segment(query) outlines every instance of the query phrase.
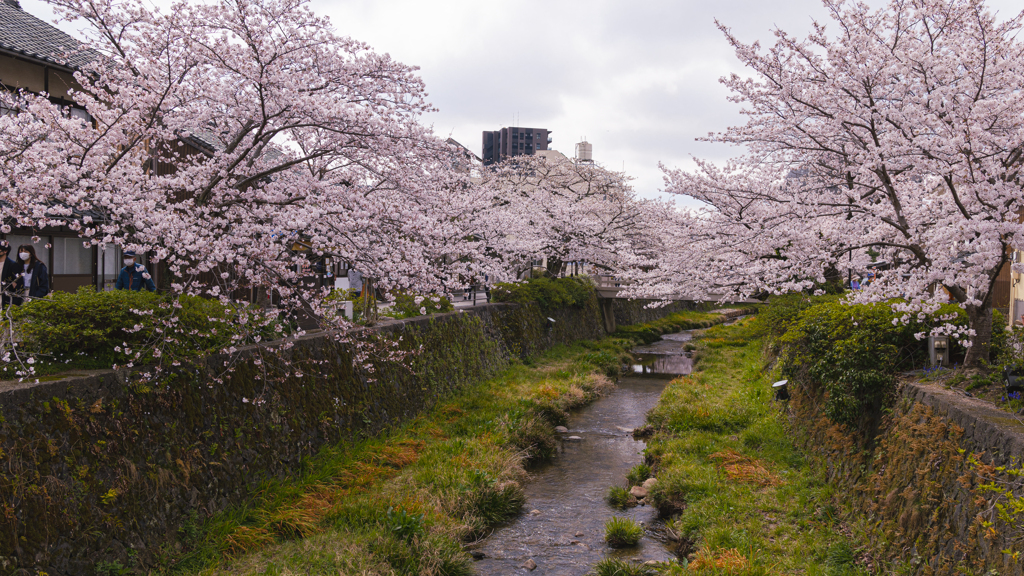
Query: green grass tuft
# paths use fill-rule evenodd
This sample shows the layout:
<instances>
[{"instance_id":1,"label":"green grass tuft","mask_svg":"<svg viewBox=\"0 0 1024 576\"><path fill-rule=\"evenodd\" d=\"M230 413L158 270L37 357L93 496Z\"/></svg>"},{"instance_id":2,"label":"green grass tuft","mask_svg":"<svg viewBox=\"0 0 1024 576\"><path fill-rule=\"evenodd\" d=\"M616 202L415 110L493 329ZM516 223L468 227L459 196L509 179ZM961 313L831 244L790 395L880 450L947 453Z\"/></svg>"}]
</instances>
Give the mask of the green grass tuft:
<instances>
[{"instance_id":1,"label":"green grass tuft","mask_svg":"<svg viewBox=\"0 0 1024 576\"><path fill-rule=\"evenodd\" d=\"M637 504L636 499L630 494L628 490L620 486L611 486L606 497L607 503L614 508L623 509Z\"/></svg>"},{"instance_id":2,"label":"green grass tuft","mask_svg":"<svg viewBox=\"0 0 1024 576\"><path fill-rule=\"evenodd\" d=\"M644 534L644 529L631 519L619 517L613 517L605 523L605 542L612 548L635 547Z\"/></svg>"},{"instance_id":3,"label":"green grass tuft","mask_svg":"<svg viewBox=\"0 0 1024 576\"><path fill-rule=\"evenodd\" d=\"M642 485L644 481L652 477L652 473L651 469L647 464L641 463L632 468L627 475L627 480L630 486L637 486Z\"/></svg>"},{"instance_id":4,"label":"green grass tuft","mask_svg":"<svg viewBox=\"0 0 1024 576\"><path fill-rule=\"evenodd\" d=\"M606 559L594 566L592 573L595 576L654 576L658 573L654 568L639 563L635 563L614 559Z\"/></svg>"}]
</instances>

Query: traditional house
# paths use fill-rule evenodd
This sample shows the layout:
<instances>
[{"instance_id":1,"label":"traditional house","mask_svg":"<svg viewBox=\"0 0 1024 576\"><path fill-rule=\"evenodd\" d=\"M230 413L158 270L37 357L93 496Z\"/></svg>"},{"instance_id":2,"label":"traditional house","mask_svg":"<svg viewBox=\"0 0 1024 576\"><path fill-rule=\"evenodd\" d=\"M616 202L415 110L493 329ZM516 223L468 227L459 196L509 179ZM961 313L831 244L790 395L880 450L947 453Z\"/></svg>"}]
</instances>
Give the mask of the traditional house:
<instances>
[{"instance_id":1,"label":"traditional house","mask_svg":"<svg viewBox=\"0 0 1024 576\"><path fill-rule=\"evenodd\" d=\"M0 87L11 92L23 91L48 95L51 102L65 107L69 115L89 119L89 113L69 99L69 91L79 87L73 76L76 69L89 61L91 54L79 50L79 42L62 31L22 10L18 0L0 0ZM121 254L116 246L107 246L105 250L86 246L75 232L64 227L37 229L15 227L10 234L1 235L13 245L32 244L41 260L47 264L52 276L51 286L56 290L73 291L82 286L91 285L99 289L112 289L121 265ZM10 112L0 108L0 113Z\"/></svg>"}]
</instances>

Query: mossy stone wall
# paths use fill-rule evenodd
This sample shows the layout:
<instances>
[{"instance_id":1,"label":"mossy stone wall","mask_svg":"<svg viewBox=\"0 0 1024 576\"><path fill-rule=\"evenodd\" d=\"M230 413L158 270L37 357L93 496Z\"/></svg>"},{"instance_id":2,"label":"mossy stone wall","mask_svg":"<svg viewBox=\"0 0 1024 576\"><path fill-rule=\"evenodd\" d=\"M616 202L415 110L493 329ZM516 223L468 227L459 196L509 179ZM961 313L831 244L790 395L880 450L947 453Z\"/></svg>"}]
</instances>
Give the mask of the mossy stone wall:
<instances>
[{"instance_id":1,"label":"mossy stone wall","mask_svg":"<svg viewBox=\"0 0 1024 576\"><path fill-rule=\"evenodd\" d=\"M828 422L813 400L796 392L790 406L793 425L801 431L807 449L826 466L828 477L853 511L849 521L860 525L870 543L869 557L890 561L900 573L929 575L986 574L1021 575L1020 553L1024 547L1024 515L1012 512L1014 505L1005 493L1024 495L1022 475L1007 470L1019 469L1024 458L1024 426L1014 417L987 404L935 385L910 383L903 387L902 395L875 438L868 439Z\"/></svg>"},{"instance_id":2,"label":"mossy stone wall","mask_svg":"<svg viewBox=\"0 0 1024 576\"><path fill-rule=\"evenodd\" d=\"M625 326L651 322L677 312L695 310L703 305L690 301L674 301L662 306L652 308L647 306L655 301L647 300L609 299L617 326Z\"/></svg>"},{"instance_id":3,"label":"mossy stone wall","mask_svg":"<svg viewBox=\"0 0 1024 576\"><path fill-rule=\"evenodd\" d=\"M488 304L446 314L383 323L344 343L320 333L303 337L286 350L269 353L266 346L250 348L232 356L213 356L158 383L142 382L124 372L100 371L35 384L0 383L0 574L91 574L99 560L148 565L167 547L175 547L178 531L189 516L201 518L247 499L262 479L294 473L323 445L372 434L403 421L457 390L487 378L514 357L525 359L553 345L605 336L597 297L582 306L543 313L536 305ZM383 360L392 350L417 351L401 362ZM628 319L670 313L673 307L624 316ZM352 351L361 344L370 355L355 363Z\"/></svg>"}]
</instances>

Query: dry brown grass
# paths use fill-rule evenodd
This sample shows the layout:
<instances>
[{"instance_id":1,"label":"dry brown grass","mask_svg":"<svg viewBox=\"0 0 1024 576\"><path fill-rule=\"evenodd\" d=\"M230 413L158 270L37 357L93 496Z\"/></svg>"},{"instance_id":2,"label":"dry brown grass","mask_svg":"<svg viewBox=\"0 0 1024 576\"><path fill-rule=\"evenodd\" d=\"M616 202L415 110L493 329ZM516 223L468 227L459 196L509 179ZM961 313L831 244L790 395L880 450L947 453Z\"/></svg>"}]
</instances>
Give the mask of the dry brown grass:
<instances>
[{"instance_id":1,"label":"dry brown grass","mask_svg":"<svg viewBox=\"0 0 1024 576\"><path fill-rule=\"evenodd\" d=\"M330 500L318 494L305 494L299 501L293 504L282 506L259 516L265 528L286 538L299 537L304 537L321 531L320 521L332 507Z\"/></svg>"},{"instance_id":2,"label":"dry brown grass","mask_svg":"<svg viewBox=\"0 0 1024 576\"><path fill-rule=\"evenodd\" d=\"M420 453L425 446L425 442L413 440L405 440L389 445L383 446L380 450L369 457L370 461L376 464L391 467L396 469L400 469L417 461Z\"/></svg>"},{"instance_id":3,"label":"dry brown grass","mask_svg":"<svg viewBox=\"0 0 1024 576\"><path fill-rule=\"evenodd\" d=\"M583 389L577 385L573 384L569 388L565 395L570 399L570 404L575 405L581 403L585 401L585 393Z\"/></svg>"},{"instance_id":4,"label":"dry brown grass","mask_svg":"<svg viewBox=\"0 0 1024 576\"><path fill-rule=\"evenodd\" d=\"M780 478L769 470L761 460L747 457L731 449L710 454L709 458L716 461L730 479L745 483L759 485L763 487L775 486L781 483Z\"/></svg>"},{"instance_id":5,"label":"dry brown grass","mask_svg":"<svg viewBox=\"0 0 1024 576\"><path fill-rule=\"evenodd\" d=\"M615 387L614 381L608 375L597 373L592 373L586 376L591 381L592 390L599 395L603 395Z\"/></svg>"},{"instance_id":6,"label":"dry brown grass","mask_svg":"<svg viewBox=\"0 0 1024 576\"><path fill-rule=\"evenodd\" d=\"M706 547L698 551L688 565L689 569L695 571L709 570L709 571L733 573L742 571L746 569L749 563L746 557L738 549L712 550Z\"/></svg>"},{"instance_id":7,"label":"dry brown grass","mask_svg":"<svg viewBox=\"0 0 1024 576\"><path fill-rule=\"evenodd\" d=\"M227 548L226 553L229 556L237 556L245 553L274 543L275 539L272 533L263 527L254 527L238 526L225 540Z\"/></svg>"},{"instance_id":8,"label":"dry brown grass","mask_svg":"<svg viewBox=\"0 0 1024 576\"><path fill-rule=\"evenodd\" d=\"M543 399L552 400L559 398L562 394L556 387L550 384L545 384L537 389L534 394L535 397Z\"/></svg>"}]
</instances>

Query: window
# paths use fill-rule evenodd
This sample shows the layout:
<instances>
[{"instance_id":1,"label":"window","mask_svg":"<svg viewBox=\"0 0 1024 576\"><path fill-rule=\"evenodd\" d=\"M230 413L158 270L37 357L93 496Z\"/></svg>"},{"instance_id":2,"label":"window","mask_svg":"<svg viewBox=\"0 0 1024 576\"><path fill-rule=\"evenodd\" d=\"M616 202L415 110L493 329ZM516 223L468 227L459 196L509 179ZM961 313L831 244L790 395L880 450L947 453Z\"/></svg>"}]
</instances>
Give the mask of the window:
<instances>
[{"instance_id":1,"label":"window","mask_svg":"<svg viewBox=\"0 0 1024 576\"><path fill-rule=\"evenodd\" d=\"M82 275L88 275L92 273L92 248L83 246L83 240L79 238L55 237L53 243L54 256L53 263L53 274Z\"/></svg>"},{"instance_id":2,"label":"window","mask_svg":"<svg viewBox=\"0 0 1024 576\"><path fill-rule=\"evenodd\" d=\"M66 110L68 111L68 116L72 118L78 118L90 123L92 122L92 118L86 110L78 108L70 107Z\"/></svg>"},{"instance_id":3,"label":"window","mask_svg":"<svg viewBox=\"0 0 1024 576\"><path fill-rule=\"evenodd\" d=\"M31 236L15 235L7 235L6 238L12 247L12 251L8 258L19 260L17 252L18 247L22 245L32 245L37 256L44 264L49 265L49 250L46 246L49 238L45 236L39 237L39 242L33 242Z\"/></svg>"}]
</instances>

